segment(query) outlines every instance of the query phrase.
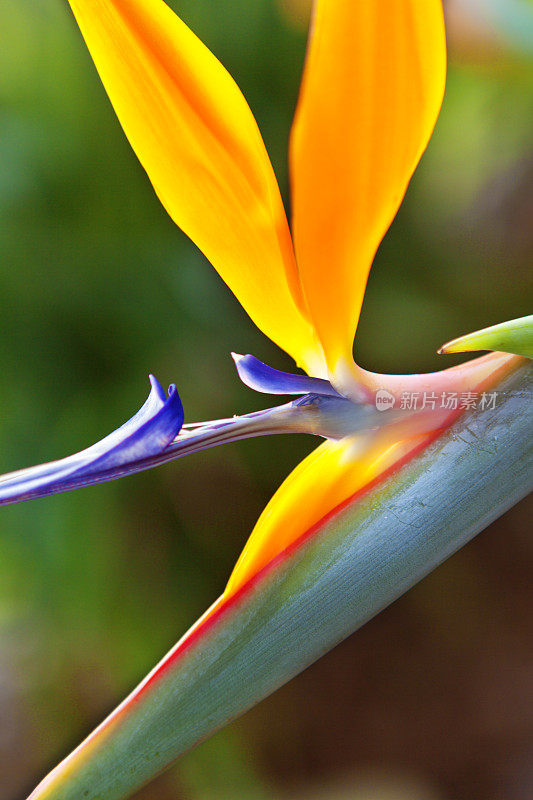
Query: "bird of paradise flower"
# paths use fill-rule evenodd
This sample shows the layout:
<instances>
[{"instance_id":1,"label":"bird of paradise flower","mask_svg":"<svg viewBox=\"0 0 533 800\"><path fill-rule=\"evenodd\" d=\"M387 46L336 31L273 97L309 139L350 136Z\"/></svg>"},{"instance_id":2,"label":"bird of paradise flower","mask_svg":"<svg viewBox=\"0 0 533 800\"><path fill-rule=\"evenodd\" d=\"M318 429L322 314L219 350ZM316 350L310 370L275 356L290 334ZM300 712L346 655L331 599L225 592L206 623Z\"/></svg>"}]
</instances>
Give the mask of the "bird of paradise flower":
<instances>
[{"instance_id":1,"label":"bird of paradise flower","mask_svg":"<svg viewBox=\"0 0 533 800\"><path fill-rule=\"evenodd\" d=\"M238 606L247 587L341 507L415 457L459 417L461 406L437 401L446 396L484 392L523 363L512 356L499 352L451 369L424 375L379 375L360 368L353 360L352 347L370 266L431 135L442 102L446 70L445 32L440 0L394 0L390 4L323 0L316 1L301 91L291 137L292 235L287 220L276 180L254 117L235 83L214 56L162 0L68 0L127 137L168 213L210 260L258 327L293 358L306 375L279 372L249 356L234 356L239 376L249 387L268 394L295 395L296 399L277 407L231 419L183 425L183 408L173 385L167 396L153 377L149 400L131 420L99 443L67 459L9 474L0 481L0 503L13 502L116 478L225 441L272 433L311 432L326 439L286 480L262 514L235 567L223 595L128 700L36 789L33 798L97 797L105 785L106 798L121 798L164 766L177 754L167 740L144 763L118 767L119 753L132 755L132 731L157 724L144 712L133 722L132 710L148 697L157 697L158 724L165 724L164 697L172 690L168 681L178 659L231 607ZM401 401L408 394L422 398L416 408ZM387 399L383 410L376 401L379 394Z\"/></svg>"}]
</instances>

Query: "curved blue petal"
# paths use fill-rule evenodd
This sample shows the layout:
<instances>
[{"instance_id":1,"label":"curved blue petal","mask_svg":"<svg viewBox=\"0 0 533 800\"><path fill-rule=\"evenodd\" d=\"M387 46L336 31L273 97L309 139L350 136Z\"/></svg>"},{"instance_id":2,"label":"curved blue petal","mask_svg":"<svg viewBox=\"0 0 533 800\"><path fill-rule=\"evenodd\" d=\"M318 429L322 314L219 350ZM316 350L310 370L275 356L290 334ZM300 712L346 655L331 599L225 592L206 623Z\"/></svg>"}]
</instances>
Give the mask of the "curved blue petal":
<instances>
[{"instance_id":1,"label":"curved blue petal","mask_svg":"<svg viewBox=\"0 0 533 800\"><path fill-rule=\"evenodd\" d=\"M251 355L241 355L232 353L238 374L243 383L256 391L269 394L284 395L296 395L309 393L339 397L338 393L327 380L309 377L305 375L297 375L280 371L266 365L255 357Z\"/></svg>"},{"instance_id":2,"label":"curved blue petal","mask_svg":"<svg viewBox=\"0 0 533 800\"><path fill-rule=\"evenodd\" d=\"M376 421L374 409L362 404L355 404L338 394L326 380L284 373L267 366L251 355L234 357L238 373L243 382L256 390L272 394L304 395L286 404L240 416L184 425L183 408L174 384L169 387L168 398L155 377L150 376L151 391L145 403L135 415L118 429L90 447L66 458L13 472L0 477L0 506L70 490L120 478L214 446L252 437L288 433L308 433L327 438L339 438L350 433L370 430L386 420L382 413Z\"/></svg>"},{"instance_id":3,"label":"curved blue petal","mask_svg":"<svg viewBox=\"0 0 533 800\"><path fill-rule=\"evenodd\" d=\"M168 397L154 376L150 375L151 391L145 403L133 417L116 430L97 443L78 453L63 459L10 473L0 478L0 505L59 492L113 479L138 470L138 464L156 456L166 449L175 438L183 425L184 415L181 401L174 385L169 386Z\"/></svg>"}]
</instances>

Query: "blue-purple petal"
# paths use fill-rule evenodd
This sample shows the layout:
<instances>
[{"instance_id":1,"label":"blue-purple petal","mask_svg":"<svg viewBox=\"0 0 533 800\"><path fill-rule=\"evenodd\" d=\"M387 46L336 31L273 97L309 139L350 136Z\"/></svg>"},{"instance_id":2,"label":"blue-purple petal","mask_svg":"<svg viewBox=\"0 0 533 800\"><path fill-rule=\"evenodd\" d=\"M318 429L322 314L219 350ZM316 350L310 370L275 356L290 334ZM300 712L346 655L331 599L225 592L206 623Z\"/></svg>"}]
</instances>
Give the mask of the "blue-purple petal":
<instances>
[{"instance_id":1,"label":"blue-purple petal","mask_svg":"<svg viewBox=\"0 0 533 800\"><path fill-rule=\"evenodd\" d=\"M136 465L163 452L179 433L184 421L184 414L181 401L174 385L169 386L168 398L156 379L150 375L151 391L145 403L133 417L116 430L97 443L78 453L63 459L10 473L0 478L0 505L59 492L108 480L137 471Z\"/></svg>"},{"instance_id":2,"label":"blue-purple petal","mask_svg":"<svg viewBox=\"0 0 533 800\"><path fill-rule=\"evenodd\" d=\"M146 402L134 416L114 432L90 447L66 458L13 472L0 477L0 506L83 487L123 477L214 446L251 437L275 434L302 432L336 438L348 429L369 428L368 415L337 393L328 381L279 371L267 366L251 355L234 356L239 377L246 385L260 392L281 395L304 395L299 399L281 406L237 417L185 425L182 405L174 384L169 387L168 397L154 376L150 376L151 390ZM314 413L310 415L307 408L313 405Z\"/></svg>"},{"instance_id":3,"label":"blue-purple petal","mask_svg":"<svg viewBox=\"0 0 533 800\"><path fill-rule=\"evenodd\" d=\"M232 353L238 374L243 383L256 391L269 394L282 395L297 395L309 393L339 397L338 393L327 380L283 372L266 365L255 357L251 355L240 355Z\"/></svg>"}]
</instances>

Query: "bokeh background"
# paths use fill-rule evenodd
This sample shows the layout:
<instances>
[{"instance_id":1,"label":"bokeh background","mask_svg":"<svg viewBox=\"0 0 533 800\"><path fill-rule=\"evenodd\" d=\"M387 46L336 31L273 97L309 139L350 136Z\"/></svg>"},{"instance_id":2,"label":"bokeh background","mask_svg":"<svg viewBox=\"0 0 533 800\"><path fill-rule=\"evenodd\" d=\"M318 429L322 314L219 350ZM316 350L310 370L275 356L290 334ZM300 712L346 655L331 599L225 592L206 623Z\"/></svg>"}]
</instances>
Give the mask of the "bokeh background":
<instances>
[{"instance_id":1,"label":"bokeh background","mask_svg":"<svg viewBox=\"0 0 533 800\"><path fill-rule=\"evenodd\" d=\"M163 212L116 121L64 0L0 0L0 469L5 471L66 455L97 440L130 416L145 399L148 371L179 386L189 421L250 411L265 403L236 380L229 351L250 352L279 368L291 368L290 361L256 330L214 271ZM137 796L139 800L265 800L525 800L533 795L533 550L530 506L523 503L350 639L286 687L191 754ZM258 514L285 475L314 444L312 438L282 437L229 445L120 482L3 509L0 518L0 800L22 800L40 778L112 709L219 593ZM446 101L434 137L373 268L356 346L360 363L380 371L419 371L444 366L434 352L442 342L466 331L531 312L533 236L533 4L528 0L449 0L450 67ZM257 117L287 199L286 145L303 59L310 0L172 0L174 6L235 76Z\"/></svg>"}]
</instances>

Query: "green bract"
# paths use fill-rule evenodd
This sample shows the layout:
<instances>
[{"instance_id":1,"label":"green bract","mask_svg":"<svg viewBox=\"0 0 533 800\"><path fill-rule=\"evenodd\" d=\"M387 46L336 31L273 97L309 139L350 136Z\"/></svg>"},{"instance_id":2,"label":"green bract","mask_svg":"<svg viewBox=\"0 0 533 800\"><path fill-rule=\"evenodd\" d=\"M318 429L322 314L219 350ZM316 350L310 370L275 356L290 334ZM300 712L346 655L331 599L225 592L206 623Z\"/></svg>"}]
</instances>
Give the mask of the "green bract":
<instances>
[{"instance_id":1,"label":"green bract","mask_svg":"<svg viewBox=\"0 0 533 800\"><path fill-rule=\"evenodd\" d=\"M533 359L533 315L530 315L482 329L455 339L445 344L439 349L438 353L450 353L487 350L494 351L500 351L523 356Z\"/></svg>"}]
</instances>

